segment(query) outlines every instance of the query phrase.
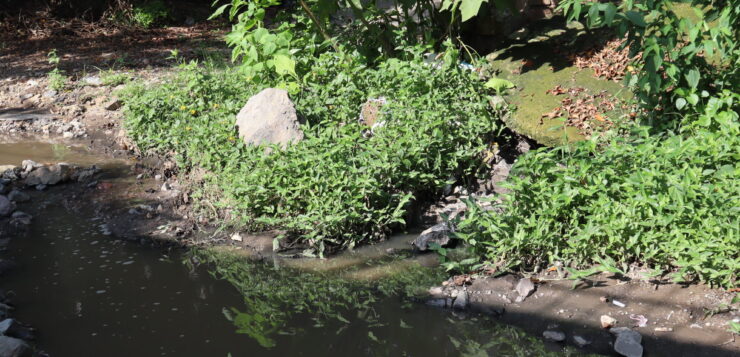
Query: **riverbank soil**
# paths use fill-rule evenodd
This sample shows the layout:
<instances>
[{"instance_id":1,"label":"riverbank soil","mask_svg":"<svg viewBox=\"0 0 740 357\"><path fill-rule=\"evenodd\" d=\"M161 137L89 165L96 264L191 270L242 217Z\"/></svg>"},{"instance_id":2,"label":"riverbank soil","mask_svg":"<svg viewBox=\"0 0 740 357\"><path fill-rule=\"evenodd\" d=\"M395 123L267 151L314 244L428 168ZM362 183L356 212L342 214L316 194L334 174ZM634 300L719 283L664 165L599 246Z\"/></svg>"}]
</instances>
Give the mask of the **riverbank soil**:
<instances>
[{"instance_id":1,"label":"riverbank soil","mask_svg":"<svg viewBox=\"0 0 740 357\"><path fill-rule=\"evenodd\" d=\"M646 356L736 356L740 351L740 339L729 331L730 322L740 320L740 313L728 308L734 294L699 284L683 285L658 281L645 281L638 278L617 277L610 274L599 274L581 282L558 278L557 270L530 278L522 278L512 275L497 277L481 277L457 276L430 290L432 298L428 303L434 305L450 305L443 299L449 299L454 309L456 300L465 295L468 301L466 309L497 315L500 320L541 336L547 332L563 333L566 340L551 343L565 343L581 347L588 352L610 355L614 349L614 336L608 331L612 328L627 327L639 332L643 338L642 342ZM609 326L605 328L601 320L612 320ZM526 285L520 281L533 282Z\"/></svg>"}]
</instances>

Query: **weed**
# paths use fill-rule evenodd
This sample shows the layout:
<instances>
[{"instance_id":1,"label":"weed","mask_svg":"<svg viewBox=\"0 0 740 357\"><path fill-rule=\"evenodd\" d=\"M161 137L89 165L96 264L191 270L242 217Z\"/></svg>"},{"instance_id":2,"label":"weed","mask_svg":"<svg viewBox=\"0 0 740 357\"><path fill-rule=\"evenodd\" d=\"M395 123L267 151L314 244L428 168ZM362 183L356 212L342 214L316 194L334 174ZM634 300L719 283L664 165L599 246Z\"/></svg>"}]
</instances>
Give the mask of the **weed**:
<instances>
[{"instance_id":1,"label":"weed","mask_svg":"<svg viewBox=\"0 0 740 357\"><path fill-rule=\"evenodd\" d=\"M234 137L233 117L250 95L260 89L246 86L244 75L236 69L219 72L198 69L192 64L168 84L154 88L134 87L127 100L126 123L130 134L142 148L163 152L176 151L184 167L200 166L218 174L210 177L209 182L224 194L221 204L239 213L238 223L254 230L280 228L288 231L288 241L311 247L317 254L380 239L405 224L404 217L412 200L438 194L449 178L470 176L480 164L480 154L497 128L497 120L488 104L483 83L473 74L453 66L437 69L421 62L390 60L373 69L344 63L337 55L325 54L315 62L300 91L293 95L299 114L306 120L304 141L265 156L263 148L247 146ZM387 97L380 119L386 124L372 136L364 134L369 129L357 121L361 106L368 98Z\"/></svg>"},{"instance_id":2,"label":"weed","mask_svg":"<svg viewBox=\"0 0 740 357\"><path fill-rule=\"evenodd\" d=\"M132 79L131 75L127 73L117 72L111 70L107 70L109 71L104 71L100 73L100 77L103 85L108 86L116 86L120 85L125 84L131 81Z\"/></svg>"},{"instance_id":3,"label":"weed","mask_svg":"<svg viewBox=\"0 0 740 357\"><path fill-rule=\"evenodd\" d=\"M48 60L48 63L54 65L54 69L51 70L47 75L49 88L56 91L60 91L64 89L69 79L64 73L64 71L58 68L59 62L60 64L60 59L55 48L49 52L47 56Z\"/></svg>"}]
</instances>

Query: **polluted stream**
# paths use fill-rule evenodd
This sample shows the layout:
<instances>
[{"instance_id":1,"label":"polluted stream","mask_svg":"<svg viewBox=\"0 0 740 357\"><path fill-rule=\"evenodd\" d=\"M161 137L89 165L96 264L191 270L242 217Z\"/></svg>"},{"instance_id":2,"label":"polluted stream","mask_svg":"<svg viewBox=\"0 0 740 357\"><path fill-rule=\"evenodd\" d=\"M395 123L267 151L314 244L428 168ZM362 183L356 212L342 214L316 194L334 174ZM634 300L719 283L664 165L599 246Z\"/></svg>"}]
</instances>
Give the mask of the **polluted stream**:
<instances>
[{"instance_id":1,"label":"polluted stream","mask_svg":"<svg viewBox=\"0 0 740 357\"><path fill-rule=\"evenodd\" d=\"M409 283L429 278L428 268L400 269L395 278L359 279L352 273L363 270L352 266L327 272L316 268L326 264L283 264L278 260L257 261L212 250L163 248L145 241L124 241L111 235L92 205L82 204L62 185L43 192L32 192L32 201L23 208L35 217L29 231L13 239L0 257L15 260L17 268L1 277L0 287L11 294L14 307L13 317L36 329L35 348L52 356L307 356L387 355L430 356L486 355L506 356L529 355L563 355L562 345L548 344L518 329L497 323L488 317L440 309L407 299ZM411 257L373 257L369 259L357 259L359 267L394 263ZM9 158L5 146L0 146L0 165ZM75 150L51 157L68 161ZM77 158L88 159L84 153Z\"/></svg>"}]
</instances>

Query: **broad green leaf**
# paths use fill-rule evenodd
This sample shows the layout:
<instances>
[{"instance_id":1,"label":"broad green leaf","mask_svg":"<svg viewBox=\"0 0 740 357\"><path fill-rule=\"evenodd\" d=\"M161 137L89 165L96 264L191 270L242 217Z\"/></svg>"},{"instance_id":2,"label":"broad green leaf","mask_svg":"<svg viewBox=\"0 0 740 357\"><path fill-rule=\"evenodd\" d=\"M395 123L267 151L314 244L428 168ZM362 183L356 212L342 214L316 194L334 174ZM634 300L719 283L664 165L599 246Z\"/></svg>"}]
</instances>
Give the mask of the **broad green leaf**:
<instances>
[{"instance_id":1,"label":"broad green leaf","mask_svg":"<svg viewBox=\"0 0 740 357\"><path fill-rule=\"evenodd\" d=\"M638 12L634 11L628 11L624 14L628 19L631 22L635 25L641 27L646 27L647 25L642 14Z\"/></svg>"},{"instance_id":2,"label":"broad green leaf","mask_svg":"<svg viewBox=\"0 0 740 357\"><path fill-rule=\"evenodd\" d=\"M285 55L281 54L276 54L273 58L276 72L281 75L289 74L292 75L296 75L295 71L295 67L296 63L293 59Z\"/></svg>"},{"instance_id":3,"label":"broad green leaf","mask_svg":"<svg viewBox=\"0 0 740 357\"><path fill-rule=\"evenodd\" d=\"M678 98L675 104L677 109L680 110L684 108L687 103L686 99L682 98Z\"/></svg>"},{"instance_id":4,"label":"broad green leaf","mask_svg":"<svg viewBox=\"0 0 740 357\"><path fill-rule=\"evenodd\" d=\"M691 69L686 76L687 81L690 87L693 88L697 88L699 82L700 76L700 72L696 69Z\"/></svg>"},{"instance_id":5,"label":"broad green leaf","mask_svg":"<svg viewBox=\"0 0 740 357\"><path fill-rule=\"evenodd\" d=\"M483 2L487 2L489 0L462 0L460 6L460 10L463 22L464 22L477 15Z\"/></svg>"},{"instance_id":6,"label":"broad green leaf","mask_svg":"<svg viewBox=\"0 0 740 357\"><path fill-rule=\"evenodd\" d=\"M488 80L484 85L486 88L490 88L495 90L498 94L508 89L514 88L515 87L514 83L511 82L507 80L493 77Z\"/></svg>"}]
</instances>

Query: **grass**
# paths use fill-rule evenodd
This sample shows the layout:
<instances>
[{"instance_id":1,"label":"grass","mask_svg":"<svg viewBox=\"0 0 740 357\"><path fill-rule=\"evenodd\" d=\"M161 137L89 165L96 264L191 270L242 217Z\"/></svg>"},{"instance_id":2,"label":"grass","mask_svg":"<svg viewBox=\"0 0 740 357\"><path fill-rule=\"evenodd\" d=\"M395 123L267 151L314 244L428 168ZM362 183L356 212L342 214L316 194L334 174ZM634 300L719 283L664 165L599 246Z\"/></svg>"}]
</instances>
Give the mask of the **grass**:
<instances>
[{"instance_id":1,"label":"grass","mask_svg":"<svg viewBox=\"0 0 740 357\"><path fill-rule=\"evenodd\" d=\"M176 151L182 167L202 167L213 172L208 181L220 194L220 206L233 210L237 217L235 224L255 230L278 228L288 231L285 241L309 247L315 255L382 239L389 233L404 226L406 214L413 200L435 197L449 180L463 179L474 174L481 165L482 153L500 126L487 101L486 88L474 74L453 66L437 69L420 62L388 61L374 69L344 63L332 55L324 55L314 65L299 92L292 94L299 114L306 120L304 140L283 150L276 149L268 156L262 148L243 145L234 132L234 116L252 94L261 89L248 85L248 79L236 70L217 71L187 66L170 83L155 87L133 85L126 100L126 125L130 135L142 149L160 152ZM369 128L358 122L360 107L367 99L381 96L388 98L379 120L387 123L371 137L365 134Z\"/></svg>"}]
</instances>

